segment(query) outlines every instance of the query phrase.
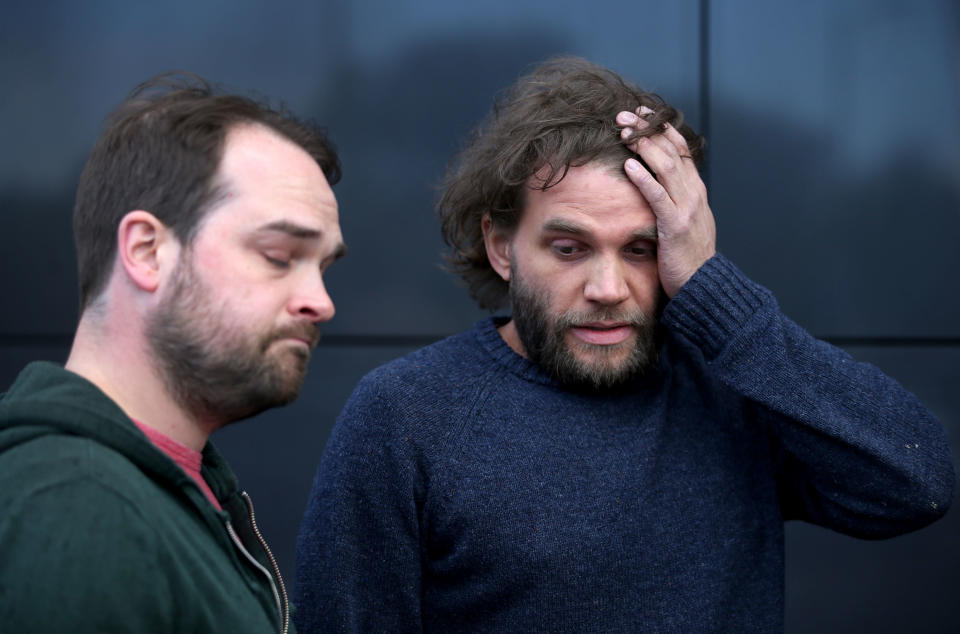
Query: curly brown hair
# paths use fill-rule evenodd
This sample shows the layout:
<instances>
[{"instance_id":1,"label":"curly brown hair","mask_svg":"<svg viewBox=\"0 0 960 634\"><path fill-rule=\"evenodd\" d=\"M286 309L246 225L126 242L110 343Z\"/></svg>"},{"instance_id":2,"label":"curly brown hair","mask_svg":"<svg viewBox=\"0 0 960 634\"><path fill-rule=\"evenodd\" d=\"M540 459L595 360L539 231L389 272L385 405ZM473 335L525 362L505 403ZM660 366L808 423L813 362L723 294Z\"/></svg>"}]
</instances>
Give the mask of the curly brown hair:
<instances>
[{"instance_id":1,"label":"curly brown hair","mask_svg":"<svg viewBox=\"0 0 960 634\"><path fill-rule=\"evenodd\" d=\"M443 237L449 248L445 257L451 270L461 275L480 308L496 309L506 303L509 285L489 266L480 223L487 213L496 227L510 231L518 225L528 186L544 190L561 182L569 168L597 162L619 168L633 154L622 139L615 118L619 111L634 111L642 105L654 111L645 117L650 125L636 135L648 136L662 131L668 122L686 138L691 155L698 165L702 160L704 140L683 122L683 115L655 94L642 90L611 71L581 58L563 57L544 62L522 77L498 98L493 109L452 163L444 181L438 207ZM537 183L529 183L536 174Z\"/></svg>"}]
</instances>

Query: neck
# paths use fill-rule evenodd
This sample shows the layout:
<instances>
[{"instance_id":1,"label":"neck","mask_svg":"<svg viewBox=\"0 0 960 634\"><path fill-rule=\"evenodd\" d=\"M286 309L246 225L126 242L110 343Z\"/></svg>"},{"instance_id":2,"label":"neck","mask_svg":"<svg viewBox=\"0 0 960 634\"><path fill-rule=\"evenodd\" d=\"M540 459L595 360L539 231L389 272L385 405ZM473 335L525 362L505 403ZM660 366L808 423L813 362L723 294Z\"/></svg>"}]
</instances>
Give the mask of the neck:
<instances>
[{"instance_id":1,"label":"neck","mask_svg":"<svg viewBox=\"0 0 960 634\"><path fill-rule=\"evenodd\" d=\"M128 416L194 450L201 450L212 432L218 425L212 421L201 420L182 408L168 392L142 332L128 326L137 319L121 320L123 325L112 324L110 318L98 319L85 315L81 319L65 368L92 382L119 406Z\"/></svg>"},{"instance_id":2,"label":"neck","mask_svg":"<svg viewBox=\"0 0 960 634\"><path fill-rule=\"evenodd\" d=\"M515 323L512 319L498 328L497 329L500 335L510 348L515 352L524 358L528 358L518 332L515 326Z\"/></svg>"}]
</instances>

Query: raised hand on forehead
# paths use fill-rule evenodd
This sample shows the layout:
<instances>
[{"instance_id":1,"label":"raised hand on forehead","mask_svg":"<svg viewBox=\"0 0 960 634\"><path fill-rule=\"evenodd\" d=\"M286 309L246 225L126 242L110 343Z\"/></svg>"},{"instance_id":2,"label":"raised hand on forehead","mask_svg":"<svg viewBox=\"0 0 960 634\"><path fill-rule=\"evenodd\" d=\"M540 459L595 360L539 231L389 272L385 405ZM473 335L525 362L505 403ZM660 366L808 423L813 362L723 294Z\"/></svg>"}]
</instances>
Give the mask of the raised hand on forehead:
<instances>
[{"instance_id":1,"label":"raised hand on forehead","mask_svg":"<svg viewBox=\"0 0 960 634\"><path fill-rule=\"evenodd\" d=\"M658 265L660 280L666 294L672 298L703 264L716 253L716 231L714 218L707 201L707 191L684 138L674 127L667 123L663 131L649 136L637 136L636 131L647 129L649 125L643 116L653 113L652 109L642 106L634 112L622 111L616 116L616 123L622 127L621 135L630 150L643 159L649 169L632 157L624 165L627 176L640 191L651 207L657 219L658 239Z\"/></svg>"}]
</instances>

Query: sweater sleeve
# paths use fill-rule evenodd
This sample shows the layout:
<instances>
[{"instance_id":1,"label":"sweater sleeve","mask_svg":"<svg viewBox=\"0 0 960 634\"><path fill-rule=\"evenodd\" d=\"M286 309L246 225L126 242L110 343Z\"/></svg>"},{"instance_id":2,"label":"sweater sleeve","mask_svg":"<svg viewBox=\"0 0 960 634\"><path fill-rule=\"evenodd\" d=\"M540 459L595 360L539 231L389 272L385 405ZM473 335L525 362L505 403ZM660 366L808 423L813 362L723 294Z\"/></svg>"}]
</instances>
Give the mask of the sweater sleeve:
<instances>
[{"instance_id":1,"label":"sweater sleeve","mask_svg":"<svg viewBox=\"0 0 960 634\"><path fill-rule=\"evenodd\" d=\"M943 516L953 497L954 471L945 429L917 398L871 364L857 362L842 350L816 339L781 313L771 292L752 282L720 254L706 263L669 303L662 319L667 329L701 351L712 375L749 402L757 425L767 425L771 434L783 515L785 519L803 519L856 537L884 538L915 530Z\"/></svg>"},{"instance_id":2,"label":"sweater sleeve","mask_svg":"<svg viewBox=\"0 0 960 634\"><path fill-rule=\"evenodd\" d=\"M418 493L422 489L418 474L418 460L409 434L403 433L403 412L390 397L383 382L368 377L360 383L339 418L325 450L312 489L297 543L296 624L300 633L329 632L421 632L421 546Z\"/></svg>"}]
</instances>

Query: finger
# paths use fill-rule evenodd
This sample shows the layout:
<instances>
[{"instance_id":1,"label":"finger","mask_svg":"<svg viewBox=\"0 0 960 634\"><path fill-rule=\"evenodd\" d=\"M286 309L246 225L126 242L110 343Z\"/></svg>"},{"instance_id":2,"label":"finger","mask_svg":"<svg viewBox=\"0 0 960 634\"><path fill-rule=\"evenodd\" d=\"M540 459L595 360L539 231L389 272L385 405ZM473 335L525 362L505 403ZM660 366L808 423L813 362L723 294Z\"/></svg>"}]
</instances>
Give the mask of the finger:
<instances>
[{"instance_id":1,"label":"finger","mask_svg":"<svg viewBox=\"0 0 960 634\"><path fill-rule=\"evenodd\" d=\"M653 114L653 110L645 106L641 106L633 111L636 112L638 117L645 120L649 118L649 115Z\"/></svg>"},{"instance_id":2,"label":"finger","mask_svg":"<svg viewBox=\"0 0 960 634\"><path fill-rule=\"evenodd\" d=\"M644 161L675 202L680 203L686 196L690 188L688 181L690 177L683 160L672 143L661 135L641 138L636 141L638 149L637 153Z\"/></svg>"},{"instance_id":3,"label":"finger","mask_svg":"<svg viewBox=\"0 0 960 634\"><path fill-rule=\"evenodd\" d=\"M696 180L698 189L705 193L705 185L701 178L700 173L686 139L678 130L669 123L665 125L665 131L663 136L667 138L676 148L691 181Z\"/></svg>"},{"instance_id":4,"label":"finger","mask_svg":"<svg viewBox=\"0 0 960 634\"><path fill-rule=\"evenodd\" d=\"M647 115L654 114L653 110L645 106L639 106L634 112L624 111L620 111L615 119L619 125L627 125L642 128L648 125L646 119Z\"/></svg>"},{"instance_id":5,"label":"finger","mask_svg":"<svg viewBox=\"0 0 960 634\"><path fill-rule=\"evenodd\" d=\"M649 127L649 123L645 118L654 111L644 106L639 106L635 112L622 111L618 113L615 120L618 125L623 126L623 128L620 132L621 139L625 142L628 148L635 153L639 150L635 145L635 140L639 131Z\"/></svg>"},{"instance_id":6,"label":"finger","mask_svg":"<svg viewBox=\"0 0 960 634\"><path fill-rule=\"evenodd\" d=\"M691 150L689 148L686 138L677 130L671 124L667 123L663 135L676 149L680 158L681 158L687 171L692 176L695 174L699 179L699 171L693 158Z\"/></svg>"},{"instance_id":7,"label":"finger","mask_svg":"<svg viewBox=\"0 0 960 634\"><path fill-rule=\"evenodd\" d=\"M632 127L624 127L620 133L621 140L625 143L627 148L635 154L639 154L640 150L638 142L641 137L636 135L636 129Z\"/></svg>"},{"instance_id":8,"label":"finger","mask_svg":"<svg viewBox=\"0 0 960 634\"><path fill-rule=\"evenodd\" d=\"M672 160L679 160L682 156L682 154L671 140L667 138L664 134L660 133L648 137L652 143L658 147L662 152Z\"/></svg>"},{"instance_id":9,"label":"finger","mask_svg":"<svg viewBox=\"0 0 960 634\"><path fill-rule=\"evenodd\" d=\"M629 179L637 188L650 205L653 212L658 218L676 211L676 206L666 190L648 170L636 159L630 158L625 161L624 165L625 171Z\"/></svg>"},{"instance_id":10,"label":"finger","mask_svg":"<svg viewBox=\"0 0 960 634\"><path fill-rule=\"evenodd\" d=\"M635 113L624 111L620 111L616 117L616 123L627 128L644 129L650 124L641 116Z\"/></svg>"},{"instance_id":11,"label":"finger","mask_svg":"<svg viewBox=\"0 0 960 634\"><path fill-rule=\"evenodd\" d=\"M661 134L655 135L650 139L669 156L680 162L687 178L692 183L698 183L697 188L702 184L699 171L687 145L685 138L670 124L665 124L665 131Z\"/></svg>"},{"instance_id":12,"label":"finger","mask_svg":"<svg viewBox=\"0 0 960 634\"><path fill-rule=\"evenodd\" d=\"M670 124L666 122L663 136L667 139L675 146L680 155L690 155L691 153L686 140L681 133Z\"/></svg>"}]
</instances>

